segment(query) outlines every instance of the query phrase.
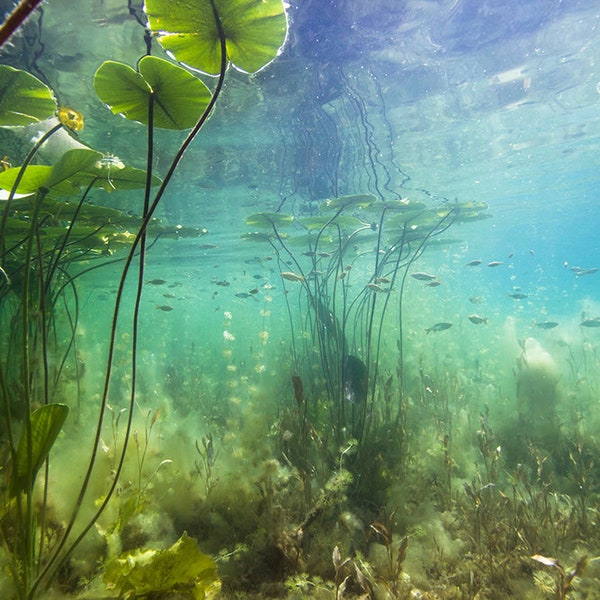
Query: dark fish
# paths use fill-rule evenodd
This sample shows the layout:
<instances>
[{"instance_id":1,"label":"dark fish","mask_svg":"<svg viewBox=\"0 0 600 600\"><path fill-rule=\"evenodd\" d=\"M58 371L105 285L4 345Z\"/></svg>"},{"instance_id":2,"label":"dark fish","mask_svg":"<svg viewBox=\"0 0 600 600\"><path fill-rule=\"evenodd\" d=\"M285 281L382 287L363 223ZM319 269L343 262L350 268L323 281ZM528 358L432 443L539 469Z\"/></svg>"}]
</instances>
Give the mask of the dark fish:
<instances>
[{"instance_id":1,"label":"dark fish","mask_svg":"<svg viewBox=\"0 0 600 600\"><path fill-rule=\"evenodd\" d=\"M164 293L163 296L164 297L168 299L174 299L176 297L175 294L169 293Z\"/></svg>"},{"instance_id":2,"label":"dark fish","mask_svg":"<svg viewBox=\"0 0 600 600\"><path fill-rule=\"evenodd\" d=\"M259 289L257 288L253 288L253 289L249 291L249 294L253 295L259 293Z\"/></svg>"},{"instance_id":3,"label":"dark fish","mask_svg":"<svg viewBox=\"0 0 600 600\"><path fill-rule=\"evenodd\" d=\"M512 292L514 293L509 293L508 296L514 299L519 300L527 298L528 296L527 294L520 292Z\"/></svg>"},{"instance_id":4,"label":"dark fish","mask_svg":"<svg viewBox=\"0 0 600 600\"><path fill-rule=\"evenodd\" d=\"M239 298L246 298L250 297L250 294L245 292L240 292L242 293L236 293L235 296Z\"/></svg>"},{"instance_id":5,"label":"dark fish","mask_svg":"<svg viewBox=\"0 0 600 600\"><path fill-rule=\"evenodd\" d=\"M350 418L347 425L351 435L355 437L359 437L363 431L368 393L368 372L365 363L357 357L352 355L347 355L342 366L342 376L343 382L344 398L348 401L349 405L346 412Z\"/></svg>"},{"instance_id":6,"label":"dark fish","mask_svg":"<svg viewBox=\"0 0 600 600\"><path fill-rule=\"evenodd\" d=\"M464 266L472 267L480 265L483 261L479 259L475 259L465 264L467 265Z\"/></svg>"},{"instance_id":7,"label":"dark fish","mask_svg":"<svg viewBox=\"0 0 600 600\"><path fill-rule=\"evenodd\" d=\"M255 274L254 276L253 274L253 278L259 280L259 279L263 279L263 275L259 274Z\"/></svg>"},{"instance_id":8,"label":"dark fish","mask_svg":"<svg viewBox=\"0 0 600 600\"><path fill-rule=\"evenodd\" d=\"M173 307L165 304L165 305L156 306L156 309L166 312L169 312L173 310Z\"/></svg>"},{"instance_id":9,"label":"dark fish","mask_svg":"<svg viewBox=\"0 0 600 600\"><path fill-rule=\"evenodd\" d=\"M430 327L425 330L427 334L433 331L434 332L444 331L444 330L448 329L453 326L453 324L449 322L439 322L441 323L437 323L431 327Z\"/></svg>"},{"instance_id":10,"label":"dark fish","mask_svg":"<svg viewBox=\"0 0 600 600\"><path fill-rule=\"evenodd\" d=\"M218 245L214 244L207 243L198 246L199 249L207 250L208 249L213 249L218 248Z\"/></svg>"},{"instance_id":11,"label":"dark fish","mask_svg":"<svg viewBox=\"0 0 600 600\"><path fill-rule=\"evenodd\" d=\"M218 286L224 287L228 287L230 284L230 282L225 280L214 280L213 283Z\"/></svg>"},{"instance_id":12,"label":"dark fish","mask_svg":"<svg viewBox=\"0 0 600 600\"><path fill-rule=\"evenodd\" d=\"M558 322L548 321L541 322L537 322L533 321L531 326L537 327L543 329L552 329L558 326L559 324Z\"/></svg>"},{"instance_id":13,"label":"dark fish","mask_svg":"<svg viewBox=\"0 0 600 600\"><path fill-rule=\"evenodd\" d=\"M572 268L572 269L575 273L577 277L588 275L596 273L599 269L600 268L593 268L583 269L576 267Z\"/></svg>"},{"instance_id":14,"label":"dark fish","mask_svg":"<svg viewBox=\"0 0 600 600\"><path fill-rule=\"evenodd\" d=\"M471 322L477 325L480 324L486 324L486 326L488 322L488 318L482 317L481 316L476 314L473 314L468 317Z\"/></svg>"},{"instance_id":15,"label":"dark fish","mask_svg":"<svg viewBox=\"0 0 600 600\"><path fill-rule=\"evenodd\" d=\"M487 264L488 267L497 267L502 265L504 263L501 261L492 261Z\"/></svg>"},{"instance_id":16,"label":"dark fish","mask_svg":"<svg viewBox=\"0 0 600 600\"><path fill-rule=\"evenodd\" d=\"M437 279L437 276L423 272L416 272L411 274L412 277L420 281L432 281Z\"/></svg>"},{"instance_id":17,"label":"dark fish","mask_svg":"<svg viewBox=\"0 0 600 600\"><path fill-rule=\"evenodd\" d=\"M153 285L162 285L166 283L166 280L157 278L158 279L153 279L146 282L146 284Z\"/></svg>"},{"instance_id":18,"label":"dark fish","mask_svg":"<svg viewBox=\"0 0 600 600\"><path fill-rule=\"evenodd\" d=\"M474 295L470 297L469 300L472 304L477 304L481 303L482 299L481 296L474 296Z\"/></svg>"},{"instance_id":19,"label":"dark fish","mask_svg":"<svg viewBox=\"0 0 600 600\"><path fill-rule=\"evenodd\" d=\"M597 318L590 318L583 320L580 324L580 326L585 327L593 328L600 327L600 317L595 317Z\"/></svg>"}]
</instances>

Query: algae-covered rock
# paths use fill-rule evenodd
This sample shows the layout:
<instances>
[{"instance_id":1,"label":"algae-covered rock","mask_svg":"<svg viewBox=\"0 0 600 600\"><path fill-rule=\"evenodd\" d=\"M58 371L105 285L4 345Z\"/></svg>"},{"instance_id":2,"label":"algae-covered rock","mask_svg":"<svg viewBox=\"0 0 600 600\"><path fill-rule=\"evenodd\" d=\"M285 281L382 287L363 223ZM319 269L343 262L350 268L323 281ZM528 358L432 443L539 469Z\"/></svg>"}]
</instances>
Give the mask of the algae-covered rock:
<instances>
[{"instance_id":1,"label":"algae-covered rock","mask_svg":"<svg viewBox=\"0 0 600 600\"><path fill-rule=\"evenodd\" d=\"M194 600L209 600L217 595L221 586L214 560L199 550L195 541L185 533L170 548L163 550L137 550L124 553L107 566L103 579L109 589L117 590L121 598L137 598L152 595L175 592Z\"/></svg>"}]
</instances>

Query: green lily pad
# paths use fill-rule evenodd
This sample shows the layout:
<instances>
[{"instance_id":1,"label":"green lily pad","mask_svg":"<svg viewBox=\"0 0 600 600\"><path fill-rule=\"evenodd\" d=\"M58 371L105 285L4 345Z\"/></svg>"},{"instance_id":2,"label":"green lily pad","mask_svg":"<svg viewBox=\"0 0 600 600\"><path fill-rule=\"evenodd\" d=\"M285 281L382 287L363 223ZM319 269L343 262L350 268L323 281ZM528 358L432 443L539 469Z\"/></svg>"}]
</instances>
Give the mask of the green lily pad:
<instances>
[{"instance_id":1,"label":"green lily pad","mask_svg":"<svg viewBox=\"0 0 600 600\"><path fill-rule=\"evenodd\" d=\"M24 126L41 121L53 115L57 108L57 103L51 90L33 75L6 65L0 65L0 127L7 127Z\"/></svg>"},{"instance_id":2,"label":"green lily pad","mask_svg":"<svg viewBox=\"0 0 600 600\"><path fill-rule=\"evenodd\" d=\"M321 210L333 209L337 210L341 208L365 208L370 206L377 201L376 197L370 194L356 194L354 195L349 195L327 200L321 203Z\"/></svg>"},{"instance_id":3,"label":"green lily pad","mask_svg":"<svg viewBox=\"0 0 600 600\"><path fill-rule=\"evenodd\" d=\"M125 64L113 61L106 61L97 70L94 79L94 87L99 98L108 105L113 113L122 115L128 119L148 125L148 111L150 95L154 95L153 114L153 123L156 127L176 130L187 129L194 126L206 108L211 98L211 92L203 82L181 67L161 58L150 56L146 56L139 61L138 71Z\"/></svg>"},{"instance_id":4,"label":"green lily pad","mask_svg":"<svg viewBox=\"0 0 600 600\"><path fill-rule=\"evenodd\" d=\"M64 153L54 166L32 165L27 167L16 191L23 194L34 193L43 188L51 190L54 195L69 195L78 191L77 183L72 179L75 175L89 168L102 158L102 154L91 149L75 148ZM0 173L0 189L11 190L22 167L16 167Z\"/></svg>"},{"instance_id":5,"label":"green lily pad","mask_svg":"<svg viewBox=\"0 0 600 600\"><path fill-rule=\"evenodd\" d=\"M146 0L145 7L150 29L159 36L158 40L164 49L172 53L178 61L211 75L218 75L221 69L221 48L219 32L214 16L211 0L197 0L192 3L187 0ZM213 0L225 34L227 60L242 72L255 73L276 57L285 41L287 29L287 18L282 0Z\"/></svg>"},{"instance_id":6,"label":"green lily pad","mask_svg":"<svg viewBox=\"0 0 600 600\"><path fill-rule=\"evenodd\" d=\"M289 225L294 222L294 217L290 215L279 213L271 213L265 212L251 215L246 220L247 225L269 229L273 227L273 226L278 227Z\"/></svg>"}]
</instances>

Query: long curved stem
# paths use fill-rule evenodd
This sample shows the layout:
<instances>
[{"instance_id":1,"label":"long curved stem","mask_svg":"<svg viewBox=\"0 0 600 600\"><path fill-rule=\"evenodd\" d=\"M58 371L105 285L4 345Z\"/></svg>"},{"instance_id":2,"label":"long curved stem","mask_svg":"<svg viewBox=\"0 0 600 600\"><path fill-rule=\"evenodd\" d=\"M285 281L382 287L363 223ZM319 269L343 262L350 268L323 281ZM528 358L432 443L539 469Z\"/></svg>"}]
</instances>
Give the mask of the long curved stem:
<instances>
[{"instance_id":1,"label":"long curved stem","mask_svg":"<svg viewBox=\"0 0 600 600\"><path fill-rule=\"evenodd\" d=\"M24 22L38 6L43 0L22 0L19 5L15 8L4 22L0 28L0 49L4 44L11 36Z\"/></svg>"},{"instance_id":2,"label":"long curved stem","mask_svg":"<svg viewBox=\"0 0 600 600\"><path fill-rule=\"evenodd\" d=\"M124 457L124 453L113 481L102 503L72 543L63 551L81 508L91 480L100 443L102 428L107 405L109 388L114 360L118 319L126 281L131 265L140 245L145 238L148 226L161 199L184 154L208 119L215 105L224 83L225 74L227 69L226 40L220 18L212 0L210 0L221 41L221 68L218 81L210 101L202 115L178 150L162 183L144 217L125 261L115 299L104 384L95 436L86 473L70 519L55 553L35 582L31 592L31 597L43 580L51 580L51 575L55 573L81 542L106 508L116 488Z\"/></svg>"}]
</instances>

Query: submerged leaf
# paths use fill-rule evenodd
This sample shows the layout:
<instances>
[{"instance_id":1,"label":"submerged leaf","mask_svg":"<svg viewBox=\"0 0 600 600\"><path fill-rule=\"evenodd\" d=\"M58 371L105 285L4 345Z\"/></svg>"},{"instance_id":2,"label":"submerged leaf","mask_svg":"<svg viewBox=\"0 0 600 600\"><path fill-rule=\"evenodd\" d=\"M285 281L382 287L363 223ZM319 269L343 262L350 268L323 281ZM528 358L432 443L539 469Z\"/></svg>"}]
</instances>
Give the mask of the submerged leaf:
<instances>
[{"instance_id":1,"label":"submerged leaf","mask_svg":"<svg viewBox=\"0 0 600 600\"><path fill-rule=\"evenodd\" d=\"M157 33L159 42L165 50L172 53L178 61L211 75L219 74L221 67L221 48L219 32L213 11L211 0L196 0L193 4L186 0L146 0L145 5L149 26L153 33ZM287 21L283 0L213 0L220 19L226 40L227 61L243 72L253 73L258 71L275 58L285 41L287 29Z\"/></svg>"},{"instance_id":2,"label":"submerged leaf","mask_svg":"<svg viewBox=\"0 0 600 600\"><path fill-rule=\"evenodd\" d=\"M215 597L221 587L214 560L199 550L195 541L184 533L178 541L166 550L139 550L126 552L107 566L104 576L104 581L110 589L117 589L120 597L136 597L179 592L200 600Z\"/></svg>"},{"instance_id":3,"label":"submerged leaf","mask_svg":"<svg viewBox=\"0 0 600 600\"><path fill-rule=\"evenodd\" d=\"M21 492L26 492L32 489L38 471L45 461L66 419L69 409L65 404L48 404L40 407L31 414L31 443L26 428L23 429L17 448L16 461L13 467L10 495L14 496ZM31 448L31 464L28 465L29 444Z\"/></svg>"},{"instance_id":4,"label":"submerged leaf","mask_svg":"<svg viewBox=\"0 0 600 600\"><path fill-rule=\"evenodd\" d=\"M38 79L29 73L6 65L0 65L0 127L23 126L42 121L55 113L57 104L52 91Z\"/></svg>"}]
</instances>

